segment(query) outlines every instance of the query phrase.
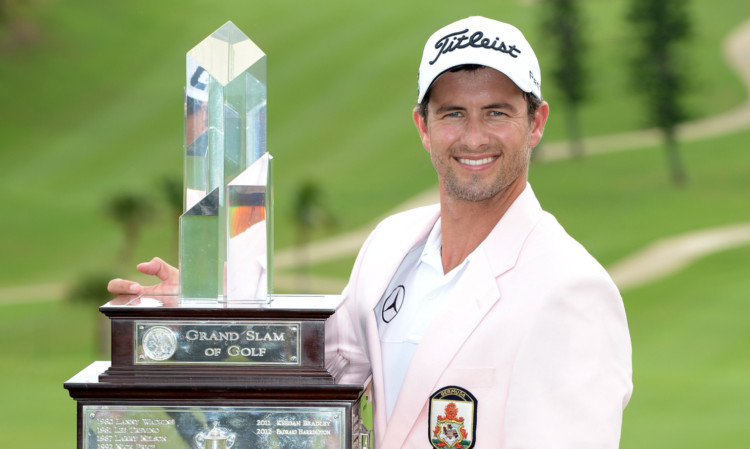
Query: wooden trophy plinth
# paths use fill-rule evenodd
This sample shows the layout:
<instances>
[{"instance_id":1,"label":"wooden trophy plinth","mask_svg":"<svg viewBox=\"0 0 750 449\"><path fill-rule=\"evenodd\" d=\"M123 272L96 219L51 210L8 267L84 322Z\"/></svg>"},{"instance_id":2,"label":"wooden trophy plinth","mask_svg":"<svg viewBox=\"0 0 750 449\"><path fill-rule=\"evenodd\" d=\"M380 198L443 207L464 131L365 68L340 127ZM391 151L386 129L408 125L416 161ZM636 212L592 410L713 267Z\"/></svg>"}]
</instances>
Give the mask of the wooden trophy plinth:
<instances>
[{"instance_id":1,"label":"wooden trophy plinth","mask_svg":"<svg viewBox=\"0 0 750 449\"><path fill-rule=\"evenodd\" d=\"M270 304L182 303L174 296L117 297L99 309L112 321L112 361L93 363L64 384L77 404L78 449L157 449L364 448L369 447L369 432L371 428L370 379L370 366L350 363L334 351L326 349L326 326L341 299L337 296L274 296Z\"/></svg>"}]
</instances>

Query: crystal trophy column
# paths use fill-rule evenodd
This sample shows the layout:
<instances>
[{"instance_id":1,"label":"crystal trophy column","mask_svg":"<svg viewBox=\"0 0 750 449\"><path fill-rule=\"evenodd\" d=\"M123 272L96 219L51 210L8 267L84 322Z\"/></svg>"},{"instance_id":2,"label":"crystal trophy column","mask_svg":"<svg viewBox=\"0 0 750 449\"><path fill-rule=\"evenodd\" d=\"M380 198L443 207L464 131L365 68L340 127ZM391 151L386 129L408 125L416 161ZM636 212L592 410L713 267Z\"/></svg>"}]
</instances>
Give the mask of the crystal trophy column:
<instances>
[{"instance_id":1,"label":"crystal trophy column","mask_svg":"<svg viewBox=\"0 0 750 449\"><path fill-rule=\"evenodd\" d=\"M270 276L271 232L260 232L263 223L270 224L269 157L260 163L264 170L250 168L266 154L266 54L230 21L186 53L185 119L185 213L181 218L180 246L181 300L267 301L271 292ZM203 223L193 211L194 207L205 200L216 192L216 232L211 243L203 233L197 238L196 223ZM240 230L233 221L252 207L255 222ZM254 173L254 197L241 194L249 185L238 179L247 171ZM238 203L233 206L229 204L228 186L233 183ZM208 269L207 247L216 248L215 257L211 251L210 262L216 259L216 267ZM262 203L253 205L241 203L251 198L262 198ZM236 248L241 244L246 255L230 249L233 241ZM204 232L208 225L200 225Z\"/></svg>"},{"instance_id":2,"label":"crystal trophy column","mask_svg":"<svg viewBox=\"0 0 750 449\"><path fill-rule=\"evenodd\" d=\"M227 295L230 301L246 301L263 300L268 297L272 277L268 268L272 262L272 229L269 172L271 157L268 152L228 184L226 189L229 232L227 250Z\"/></svg>"},{"instance_id":3,"label":"crystal trophy column","mask_svg":"<svg viewBox=\"0 0 750 449\"><path fill-rule=\"evenodd\" d=\"M180 217L180 244L181 266L180 277L181 295L185 298L206 298L215 296L223 279L223 273L218 271L219 259L217 236L219 232L219 189L217 188L203 198ZM185 249L183 245L190 245Z\"/></svg>"},{"instance_id":4,"label":"crystal trophy column","mask_svg":"<svg viewBox=\"0 0 750 449\"><path fill-rule=\"evenodd\" d=\"M333 316L342 303L342 296L300 295L272 295L271 289L272 241L271 157L266 151L266 98L265 55L229 21L188 53L185 110L185 212L180 219L180 298L168 294L117 296L99 309L111 323L111 362L94 362L64 384L77 403L78 449L231 449L238 448L357 449L370 447L371 414L370 365L350 362L336 349L337 332Z\"/></svg>"}]
</instances>

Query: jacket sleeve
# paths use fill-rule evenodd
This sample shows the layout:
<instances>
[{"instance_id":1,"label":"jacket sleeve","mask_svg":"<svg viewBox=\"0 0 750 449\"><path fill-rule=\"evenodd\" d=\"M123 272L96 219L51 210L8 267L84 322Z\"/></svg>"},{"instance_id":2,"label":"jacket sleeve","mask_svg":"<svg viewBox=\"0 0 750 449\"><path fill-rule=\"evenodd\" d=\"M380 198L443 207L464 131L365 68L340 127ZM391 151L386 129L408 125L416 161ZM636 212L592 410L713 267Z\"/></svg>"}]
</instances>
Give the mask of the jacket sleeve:
<instances>
[{"instance_id":1,"label":"jacket sleeve","mask_svg":"<svg viewBox=\"0 0 750 449\"><path fill-rule=\"evenodd\" d=\"M617 448L619 444L623 409L629 400L632 390L631 346L622 299L613 283L603 270L574 277L549 288L524 335L514 362L508 393L503 447L507 449L534 448Z\"/></svg>"},{"instance_id":2,"label":"jacket sleeve","mask_svg":"<svg viewBox=\"0 0 750 449\"><path fill-rule=\"evenodd\" d=\"M342 293L342 301L331 319L333 324L331 331L335 336L328 343L342 356L353 363L369 363L364 334L364 324L362 319L359 315L357 293L362 267L362 261L373 237L371 233L361 248L355 261L349 281Z\"/></svg>"}]
</instances>

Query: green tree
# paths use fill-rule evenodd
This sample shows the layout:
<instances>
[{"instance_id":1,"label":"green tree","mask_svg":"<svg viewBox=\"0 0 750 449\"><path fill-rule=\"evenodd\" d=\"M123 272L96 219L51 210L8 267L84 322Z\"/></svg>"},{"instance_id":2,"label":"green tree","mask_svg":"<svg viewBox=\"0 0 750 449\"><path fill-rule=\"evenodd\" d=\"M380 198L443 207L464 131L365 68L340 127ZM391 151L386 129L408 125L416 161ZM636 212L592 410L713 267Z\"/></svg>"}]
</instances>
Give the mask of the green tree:
<instances>
[{"instance_id":1,"label":"green tree","mask_svg":"<svg viewBox=\"0 0 750 449\"><path fill-rule=\"evenodd\" d=\"M571 155L577 157L582 155L584 150L581 138L582 133L579 116L579 106L588 98L588 70L585 63L585 56L588 49L588 45L584 37L585 33L584 21L577 0L542 0L543 9L542 30L546 37L545 43L549 45L552 54L550 75L560 91L562 95L565 111L566 125L569 138Z\"/></svg>"},{"instance_id":2,"label":"green tree","mask_svg":"<svg viewBox=\"0 0 750 449\"><path fill-rule=\"evenodd\" d=\"M0 0L0 54L16 51L39 41L41 36L40 27L32 17L30 13L37 6L37 2L26 0Z\"/></svg>"},{"instance_id":3,"label":"green tree","mask_svg":"<svg viewBox=\"0 0 750 449\"><path fill-rule=\"evenodd\" d=\"M630 35L635 51L631 61L631 71L634 90L643 95L646 101L650 123L661 129L664 136L666 155L673 182L678 185L686 184L687 178L681 157L676 134L676 126L685 119L687 115L683 102L683 94L686 88L686 63L681 47L691 35L691 23L688 11L688 2L684 0L632 0L626 17L634 29Z\"/></svg>"},{"instance_id":4,"label":"green tree","mask_svg":"<svg viewBox=\"0 0 750 449\"><path fill-rule=\"evenodd\" d=\"M117 260L119 265L119 270L124 270L130 262L142 225L151 220L153 216L153 207L151 201L143 195L132 193L124 193L113 196L105 205L105 211L107 215L121 226L124 236Z\"/></svg>"},{"instance_id":5,"label":"green tree","mask_svg":"<svg viewBox=\"0 0 750 449\"><path fill-rule=\"evenodd\" d=\"M103 314L99 312L98 308L106 302L112 296L107 290L107 283L114 277L109 273L94 273L81 276L70 288L67 294L67 299L73 303L79 303L87 307L95 313L95 347L98 355L106 359L109 353L111 337L110 336L110 323L108 318Z\"/></svg>"},{"instance_id":6,"label":"green tree","mask_svg":"<svg viewBox=\"0 0 750 449\"><path fill-rule=\"evenodd\" d=\"M303 182L296 188L292 212L292 220L295 232L295 245L297 249L297 261L296 265L301 279L306 276L309 265L309 258L307 252L307 246L310 242L313 231L319 228L329 228L335 225L337 221L327 204L324 193L319 184L311 179ZM297 287L304 293L307 289L304 284Z\"/></svg>"}]
</instances>

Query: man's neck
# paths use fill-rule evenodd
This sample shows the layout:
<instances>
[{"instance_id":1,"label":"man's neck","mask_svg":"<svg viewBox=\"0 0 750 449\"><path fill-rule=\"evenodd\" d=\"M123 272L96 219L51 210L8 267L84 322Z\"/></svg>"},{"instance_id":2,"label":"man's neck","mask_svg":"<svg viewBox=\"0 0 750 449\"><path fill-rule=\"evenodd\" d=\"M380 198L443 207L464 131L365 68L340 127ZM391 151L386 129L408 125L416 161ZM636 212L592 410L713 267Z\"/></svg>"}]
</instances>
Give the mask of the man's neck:
<instances>
[{"instance_id":1,"label":"man's neck","mask_svg":"<svg viewBox=\"0 0 750 449\"><path fill-rule=\"evenodd\" d=\"M526 186L526 180L525 176L509 186L509 187L488 200L477 202L458 199L446 193L442 185L440 190L442 233L442 260L444 273L447 273L460 264L484 241Z\"/></svg>"}]
</instances>

